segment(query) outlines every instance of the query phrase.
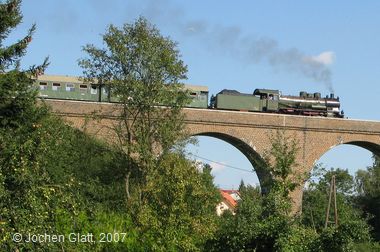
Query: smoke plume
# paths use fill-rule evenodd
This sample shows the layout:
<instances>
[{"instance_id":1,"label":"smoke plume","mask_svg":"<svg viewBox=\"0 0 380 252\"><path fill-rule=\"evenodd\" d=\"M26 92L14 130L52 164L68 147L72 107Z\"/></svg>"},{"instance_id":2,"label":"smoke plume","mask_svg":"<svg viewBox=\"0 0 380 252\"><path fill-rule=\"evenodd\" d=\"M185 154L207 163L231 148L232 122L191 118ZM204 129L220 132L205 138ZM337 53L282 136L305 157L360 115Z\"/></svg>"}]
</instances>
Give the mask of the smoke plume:
<instances>
[{"instance_id":1,"label":"smoke plume","mask_svg":"<svg viewBox=\"0 0 380 252\"><path fill-rule=\"evenodd\" d=\"M146 17L153 23L157 24L161 27L170 27L175 29L184 36L197 39L209 49L218 50L218 53L227 53L229 57L235 58L247 64L257 64L261 63L268 64L276 71L285 71L297 74L316 82L324 84L329 91L333 93L332 78L332 73L329 67L333 62L335 58L334 53L329 51L323 52L318 55L309 55L296 48L282 48L275 39L264 37L259 37L243 33L238 26L228 26L214 25L202 20L189 20L186 16L186 9L170 0L142 0L137 2L133 1L127 2L120 1L117 5L112 7L108 6L108 9L122 9L129 17L132 13L138 13ZM125 8L119 8L122 2ZM98 1L99 6L105 3Z\"/></svg>"},{"instance_id":2,"label":"smoke plume","mask_svg":"<svg viewBox=\"0 0 380 252\"><path fill-rule=\"evenodd\" d=\"M230 57L236 57L250 64L267 63L275 69L299 74L316 82L324 84L329 91L333 93L332 78L332 73L328 66L333 63L335 56L333 52L323 52L316 56L311 56L304 53L296 48L282 49L276 40L269 38L262 37L257 38L249 35L243 35L239 27L231 26L232 27L211 26L204 22L194 21L186 24L183 29L188 36L198 36L209 44L211 48L218 49L219 51L228 53Z\"/></svg>"}]
</instances>

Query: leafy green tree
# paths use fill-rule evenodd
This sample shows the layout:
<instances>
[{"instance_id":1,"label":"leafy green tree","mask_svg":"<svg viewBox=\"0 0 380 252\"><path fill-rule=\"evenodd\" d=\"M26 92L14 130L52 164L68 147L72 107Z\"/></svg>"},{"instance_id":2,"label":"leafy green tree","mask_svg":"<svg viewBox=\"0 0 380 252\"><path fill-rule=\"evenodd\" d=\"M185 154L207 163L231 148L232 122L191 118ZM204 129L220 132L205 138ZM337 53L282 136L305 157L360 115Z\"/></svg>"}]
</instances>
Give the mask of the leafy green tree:
<instances>
[{"instance_id":1,"label":"leafy green tree","mask_svg":"<svg viewBox=\"0 0 380 252\"><path fill-rule=\"evenodd\" d=\"M120 28L111 25L103 37L106 48L100 49L92 45L85 46L84 51L89 55L83 59L78 62L84 69L85 80L95 82L112 92L119 102L120 120L116 122L113 129L117 136L116 143L120 155L121 173L124 177L127 206L141 237L141 247L145 249L191 251L200 249L205 241L215 230L215 208L219 198L219 193L213 184L210 169L205 168L203 173L198 172L195 165L183 157L181 153L183 144L186 140L182 109L189 101L188 93L179 81L186 78L186 67L180 58L176 43L161 35L158 30L145 19L141 17L131 24L126 24Z\"/></svg>"},{"instance_id":2,"label":"leafy green tree","mask_svg":"<svg viewBox=\"0 0 380 252\"><path fill-rule=\"evenodd\" d=\"M372 166L367 168L367 170L359 170L356 174L356 185L358 193L357 201L359 206L363 211L365 215L370 215L369 223L373 228L372 233L376 241L380 241L380 161L379 157L375 156L373 158L374 161Z\"/></svg>"},{"instance_id":3,"label":"leafy green tree","mask_svg":"<svg viewBox=\"0 0 380 252\"><path fill-rule=\"evenodd\" d=\"M264 155L264 159L266 160L267 168L272 176L270 187L270 192L265 203L268 204L265 208L269 211L268 214L272 214L289 215L291 210L290 197L289 195L301 181L301 178L293 175L293 173L298 165L296 162L296 155L299 149L298 144L296 140L285 135L285 132L281 131L277 131L274 135L271 136L271 147Z\"/></svg>"},{"instance_id":4,"label":"leafy green tree","mask_svg":"<svg viewBox=\"0 0 380 252\"><path fill-rule=\"evenodd\" d=\"M340 224L353 219L357 219L361 212L354 208L353 200L354 186L354 179L348 172L348 170L340 169L341 168L335 169L327 170L321 166L316 166L314 169L314 173L318 178L309 180L308 188L304 190L303 205L303 220L305 224L314 228L320 232L325 226L326 212L330 190L330 185L332 176L335 176L337 192L337 201L338 221ZM329 220L334 219L334 211L330 211ZM359 217L360 222L362 221Z\"/></svg>"},{"instance_id":5,"label":"leafy green tree","mask_svg":"<svg viewBox=\"0 0 380 252\"><path fill-rule=\"evenodd\" d=\"M122 196L125 191L123 185L123 178L118 176L119 163L117 152L80 132L71 128L55 117L46 114L30 127L22 127L1 132L0 137L1 141L0 166L3 181L1 191L1 221L0 232L2 240L0 247L3 251L16 249L53 251L60 249L90 251L107 248L122 251L135 249L137 242L137 233L130 216L125 211L125 202ZM25 235L29 233L34 234L60 234L67 235L73 232L82 234L93 233L97 238L101 232L118 233L126 233L125 242L111 243L31 243L13 243L11 237L16 232Z\"/></svg>"},{"instance_id":6,"label":"leafy green tree","mask_svg":"<svg viewBox=\"0 0 380 252\"><path fill-rule=\"evenodd\" d=\"M272 138L272 145L266 154L267 168L273 176L269 185L270 191L260 197L257 196L253 189L248 190L242 186L243 191L242 195L242 199L239 203L236 211L236 215L223 215L218 231L213 239L209 241L208 248L212 251L305 251L314 240L312 232L309 229L298 226L293 216L290 215L291 208L289 194L294 189L297 184L291 174L296 165L295 158L297 151L297 143L287 137L284 132L277 132ZM293 242L289 246L289 241ZM309 244L304 242L309 240Z\"/></svg>"},{"instance_id":7,"label":"leafy green tree","mask_svg":"<svg viewBox=\"0 0 380 252\"><path fill-rule=\"evenodd\" d=\"M239 186L239 192L240 196L243 200L247 198L248 199L261 199L261 190L259 186L245 185L243 180L241 180L241 182Z\"/></svg>"},{"instance_id":8,"label":"leafy green tree","mask_svg":"<svg viewBox=\"0 0 380 252\"><path fill-rule=\"evenodd\" d=\"M84 51L88 54L88 58L83 59L78 62L84 69L85 79L96 81L112 91L113 95L118 97L121 104L121 119L114 129L118 137L118 145L125 154L126 169L125 176L127 199L138 203L143 200L142 190L138 184L146 184L147 178L154 168L158 149L163 153L167 153L183 136L183 123L181 109L188 101L186 93L179 81L186 78L186 68L181 59L175 43L161 35L158 30L142 17L132 24L126 24L121 28L110 25L103 39L107 47L101 50L92 45L85 46ZM156 106L165 104L166 108ZM134 187L129 186L133 183Z\"/></svg>"},{"instance_id":9,"label":"leafy green tree","mask_svg":"<svg viewBox=\"0 0 380 252\"><path fill-rule=\"evenodd\" d=\"M318 179L310 180L308 187L304 192L302 221L305 225L314 229L319 235L318 239L314 245L324 251L353 251L355 243L369 241L369 227L365 219L361 218L361 211L355 207L354 200L355 194L353 177L348 172L348 170L338 169L327 170L320 166L314 167L314 172ZM338 226L328 223L328 227L325 229L326 211L328 204L331 179L333 175L335 176L337 192L336 196L338 219ZM334 220L334 211L332 210L329 217L330 220Z\"/></svg>"},{"instance_id":10,"label":"leafy green tree","mask_svg":"<svg viewBox=\"0 0 380 252\"><path fill-rule=\"evenodd\" d=\"M297 143L289 138L282 132L278 132L272 139L272 147L268 152L266 157L268 168L273 176L270 186L270 191L260 197L243 197L237 208L235 216L229 214L222 216L218 230L213 239L208 242L209 250L214 251L323 251L354 251L356 243L369 247L369 229L364 219L360 219L360 213L352 207L352 193L353 179L346 170L339 169L330 171L316 169L322 178L310 184L305 194L302 217L290 215L291 208L289 195L301 180L291 174L296 165L295 158L297 150ZM339 226L329 226L324 229L324 224L330 179L334 175L340 180L336 183L340 188L338 192ZM243 184L241 189L246 190Z\"/></svg>"},{"instance_id":11,"label":"leafy green tree","mask_svg":"<svg viewBox=\"0 0 380 252\"><path fill-rule=\"evenodd\" d=\"M181 154L175 153L160 156L158 168L145 187L146 196L139 212L138 225L142 231L142 245L148 245L147 249L156 250L185 251L199 251L203 246L206 240L212 236L216 228L216 206L220 201L220 197L219 192L213 184L210 172L206 167L201 171L198 170L195 163L186 159Z\"/></svg>"}]
</instances>

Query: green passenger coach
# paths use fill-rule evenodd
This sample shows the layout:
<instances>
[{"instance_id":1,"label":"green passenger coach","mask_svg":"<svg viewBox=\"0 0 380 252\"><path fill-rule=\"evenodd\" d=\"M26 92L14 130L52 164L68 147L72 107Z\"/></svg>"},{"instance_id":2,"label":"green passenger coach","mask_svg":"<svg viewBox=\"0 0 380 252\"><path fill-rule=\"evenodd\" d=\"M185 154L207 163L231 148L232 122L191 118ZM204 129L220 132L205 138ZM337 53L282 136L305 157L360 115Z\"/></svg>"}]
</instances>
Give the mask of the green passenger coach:
<instances>
[{"instance_id":1,"label":"green passenger coach","mask_svg":"<svg viewBox=\"0 0 380 252\"><path fill-rule=\"evenodd\" d=\"M98 84L84 83L80 78L68 76L48 75L41 75L36 79L35 84L39 91L39 98L53 99L74 100L82 101L105 102L118 102L117 98L112 93L112 88L110 91L108 87L101 87ZM184 88L188 90L188 94L192 101L186 107L203 108L208 108L208 86L190 85L185 85Z\"/></svg>"},{"instance_id":2,"label":"green passenger coach","mask_svg":"<svg viewBox=\"0 0 380 252\"><path fill-rule=\"evenodd\" d=\"M189 95L191 99L191 101L188 105L188 107L201 108L207 108L208 106L208 88L207 86L191 85L185 85L185 88L189 91Z\"/></svg>"},{"instance_id":3,"label":"green passenger coach","mask_svg":"<svg viewBox=\"0 0 380 252\"><path fill-rule=\"evenodd\" d=\"M62 76L44 75L40 75L36 81L39 91L39 95L41 98L60 99L75 100L94 101L98 101L98 93L99 91L97 85L86 84L79 80L79 78L74 77Z\"/></svg>"}]
</instances>

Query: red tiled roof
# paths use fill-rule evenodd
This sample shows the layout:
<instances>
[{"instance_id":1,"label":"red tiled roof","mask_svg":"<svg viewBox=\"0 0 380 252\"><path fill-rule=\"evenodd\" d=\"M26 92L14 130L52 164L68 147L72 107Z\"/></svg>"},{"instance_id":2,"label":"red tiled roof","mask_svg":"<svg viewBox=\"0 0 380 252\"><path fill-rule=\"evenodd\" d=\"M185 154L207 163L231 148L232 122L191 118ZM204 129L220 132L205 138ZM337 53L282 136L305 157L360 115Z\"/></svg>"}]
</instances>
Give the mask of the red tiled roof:
<instances>
[{"instance_id":1,"label":"red tiled roof","mask_svg":"<svg viewBox=\"0 0 380 252\"><path fill-rule=\"evenodd\" d=\"M239 195L240 195L240 194L238 190L232 190L220 189L220 191L227 192L225 193L231 194L235 193Z\"/></svg>"},{"instance_id":2,"label":"red tiled roof","mask_svg":"<svg viewBox=\"0 0 380 252\"><path fill-rule=\"evenodd\" d=\"M224 201L233 208L235 208L237 204L237 201L233 199L233 197L229 194L234 193L238 193L238 191L236 190L220 190L220 192L222 196Z\"/></svg>"}]
</instances>

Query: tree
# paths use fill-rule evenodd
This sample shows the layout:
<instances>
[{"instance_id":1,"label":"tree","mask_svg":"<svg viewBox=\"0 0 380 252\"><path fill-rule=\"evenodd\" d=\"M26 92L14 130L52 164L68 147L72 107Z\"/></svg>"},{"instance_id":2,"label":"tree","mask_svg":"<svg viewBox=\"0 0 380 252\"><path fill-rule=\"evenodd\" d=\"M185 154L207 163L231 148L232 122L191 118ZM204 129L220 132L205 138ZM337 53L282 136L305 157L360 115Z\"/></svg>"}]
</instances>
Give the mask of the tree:
<instances>
[{"instance_id":1,"label":"tree","mask_svg":"<svg viewBox=\"0 0 380 252\"><path fill-rule=\"evenodd\" d=\"M85 80L97 83L112 92L119 102L120 119L115 124L113 129L117 136L116 145L122 154L120 158L125 179L125 195L128 209L141 236L142 243L147 249L166 250L198 250L214 230L215 207L218 201L219 193L213 184L210 170L205 169L203 173L198 172L195 165L183 157L181 148L186 139L182 109L189 101L187 92L179 81L186 78L186 67L180 58L176 43L161 35L158 30L145 19L141 17L131 24L126 24L120 28L110 25L103 39L107 48L100 49L92 45L85 45L84 50L89 56L78 62L84 69Z\"/></svg>"},{"instance_id":2,"label":"tree","mask_svg":"<svg viewBox=\"0 0 380 252\"><path fill-rule=\"evenodd\" d=\"M181 109L188 101L186 93L179 81L186 78L186 68L181 59L175 43L161 35L158 30L145 19L140 17L134 24L126 24L121 28L110 25L103 39L108 48L100 49L92 45L86 45L83 50L90 56L78 62L84 69L85 79L95 81L111 90L120 102L122 111L119 123L114 129L118 137L118 146L124 151L126 164L125 177L127 199L142 200L141 188L132 189L129 183L145 183L150 171L154 169L158 148L163 153L168 152L177 141L181 140L183 131L183 123ZM164 104L167 108L156 107Z\"/></svg>"},{"instance_id":3,"label":"tree","mask_svg":"<svg viewBox=\"0 0 380 252\"><path fill-rule=\"evenodd\" d=\"M260 197L257 194L257 189L251 188L246 188L242 184L242 199L238 205L235 216L229 215L223 216L217 233L214 239L210 240L208 244L211 251L283 251L289 248L289 240L292 241L291 245L292 251L305 251L313 240L310 231L296 225L295 220L290 214L291 208L289 194L296 187L297 183L291 174L296 165L295 159L297 151L297 142L288 138L284 132L279 131L271 137L272 144L266 154L267 168L272 176L268 187L271 189ZM304 242L309 240L309 244Z\"/></svg>"},{"instance_id":4,"label":"tree","mask_svg":"<svg viewBox=\"0 0 380 252\"><path fill-rule=\"evenodd\" d=\"M357 203L358 203L360 209L362 209L365 215L369 215L370 217L369 223L373 228L372 234L377 241L380 241L380 158L374 155L373 160L373 165L365 170L359 170L356 174L356 187L358 191Z\"/></svg>"},{"instance_id":5,"label":"tree","mask_svg":"<svg viewBox=\"0 0 380 252\"><path fill-rule=\"evenodd\" d=\"M1 2L0 9L1 22L0 25L0 41L3 42L7 37L12 29L14 29L21 21L22 17L20 12L20 8L21 0L9 0L5 3ZM3 73L7 70L12 66L17 66L19 58L20 58L25 54L27 45L31 40L33 31L35 30L35 26L33 25L25 37L16 43L6 47L2 47L0 51L0 72Z\"/></svg>"},{"instance_id":6,"label":"tree","mask_svg":"<svg viewBox=\"0 0 380 252\"><path fill-rule=\"evenodd\" d=\"M296 162L296 155L299 149L297 141L293 138L287 137L284 131L278 131L273 135L271 137L271 148L266 151L264 158L266 161L267 169L269 170L272 177L269 185L270 191L266 203L268 203L267 210L271 213L286 215L290 215L291 208L289 195L301 181L301 175L297 176L293 175L293 172L298 165Z\"/></svg>"},{"instance_id":7,"label":"tree","mask_svg":"<svg viewBox=\"0 0 380 252\"><path fill-rule=\"evenodd\" d=\"M349 196L352 191L352 177L344 170L339 169L327 172L323 170L321 179L314 183L310 184L305 196L302 217L290 214L291 207L289 195L301 180L292 174L296 166L297 142L286 136L284 132L279 132L272 137L272 147L268 150L266 158L267 162L267 168L273 176L269 185L270 191L259 198L243 196L237 207L236 215L226 215L222 217L218 230L213 239L208 242L208 249L212 251L316 251L353 251L355 243L359 242L369 242L369 227L352 206L345 196ZM329 179L334 174L343 181L336 183L343 188L339 192L338 204L340 213L340 223L338 227L330 226L324 229L324 220L327 202L327 190ZM363 247L368 245L364 243Z\"/></svg>"},{"instance_id":8,"label":"tree","mask_svg":"<svg viewBox=\"0 0 380 252\"><path fill-rule=\"evenodd\" d=\"M216 206L220 201L220 196L219 191L213 184L210 172L206 167L199 171L195 162L187 160L182 154L176 153L170 153L159 158L159 164L154 176L150 176L147 185L144 189L146 196L139 212L138 226L142 232L141 243L149 250L190 251L197 251L202 250L204 242L212 236L216 228Z\"/></svg>"},{"instance_id":9,"label":"tree","mask_svg":"<svg viewBox=\"0 0 380 252\"><path fill-rule=\"evenodd\" d=\"M318 178L311 180L307 188L304 192L302 216L302 223L306 226L312 228L319 236L315 244L324 250L333 251L352 251L355 243L369 241L369 227L364 218L361 218L361 213L359 209L355 208L354 195L354 187L353 178L348 172L348 170L340 169L335 169L327 170L323 167L319 165L314 168L314 173ZM326 214L329 198L331 178L334 174L337 188L336 196L338 219L338 226L328 223L328 228L325 228ZM330 210L329 220L334 219L334 213Z\"/></svg>"},{"instance_id":10,"label":"tree","mask_svg":"<svg viewBox=\"0 0 380 252\"><path fill-rule=\"evenodd\" d=\"M359 212L353 208L353 204L354 182L353 177L349 174L347 168L346 170L338 168L336 169L327 170L319 164L312 170L316 177L314 181L311 177L308 184L308 188L304 190L303 205L303 220L305 224L314 228L320 232L325 226L326 212L330 190L331 179L334 174L336 180L336 184L337 192L336 196L338 217L338 222L345 222L353 219L357 219ZM330 211L329 219L334 220L334 211Z\"/></svg>"},{"instance_id":11,"label":"tree","mask_svg":"<svg viewBox=\"0 0 380 252\"><path fill-rule=\"evenodd\" d=\"M0 108L0 126L13 126L25 123L29 118L33 117L36 112L34 108L36 91L32 88L32 80L30 76L43 71L48 64L47 58L41 66L31 66L29 70L23 72L19 68L19 61L23 55L25 55L27 46L31 42L33 33L35 30L35 24L30 28L26 36L15 43L7 46L4 45L4 41L12 30L21 22L22 18L20 11L21 0L9 0L4 3L0 2L0 15L1 19L0 26Z\"/></svg>"}]
</instances>

